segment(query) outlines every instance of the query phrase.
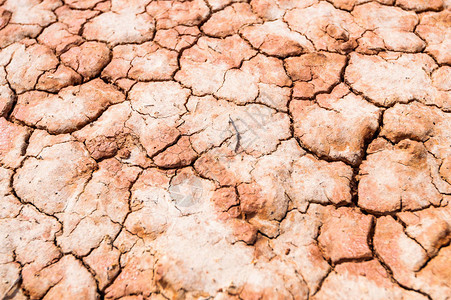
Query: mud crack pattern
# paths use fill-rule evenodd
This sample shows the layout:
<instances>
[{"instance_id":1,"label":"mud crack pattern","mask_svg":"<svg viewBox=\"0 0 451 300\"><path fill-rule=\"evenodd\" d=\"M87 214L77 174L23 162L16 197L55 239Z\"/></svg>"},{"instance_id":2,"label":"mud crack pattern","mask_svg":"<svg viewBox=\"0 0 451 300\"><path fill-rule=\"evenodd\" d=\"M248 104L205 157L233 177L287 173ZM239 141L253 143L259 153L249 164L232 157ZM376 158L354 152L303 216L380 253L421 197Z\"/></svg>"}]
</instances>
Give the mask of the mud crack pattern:
<instances>
[{"instance_id":1,"label":"mud crack pattern","mask_svg":"<svg viewBox=\"0 0 451 300\"><path fill-rule=\"evenodd\" d=\"M7 299L244 299L451 299L451 0L0 0L0 297Z\"/></svg>"}]
</instances>

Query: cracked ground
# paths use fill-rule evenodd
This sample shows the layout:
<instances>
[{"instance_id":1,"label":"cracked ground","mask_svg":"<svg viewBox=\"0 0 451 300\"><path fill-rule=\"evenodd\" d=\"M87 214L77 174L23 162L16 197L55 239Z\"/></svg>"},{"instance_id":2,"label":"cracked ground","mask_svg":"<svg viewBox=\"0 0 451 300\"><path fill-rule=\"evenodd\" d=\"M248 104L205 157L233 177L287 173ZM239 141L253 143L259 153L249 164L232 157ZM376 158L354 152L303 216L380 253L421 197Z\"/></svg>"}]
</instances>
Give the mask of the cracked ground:
<instances>
[{"instance_id":1,"label":"cracked ground","mask_svg":"<svg viewBox=\"0 0 451 300\"><path fill-rule=\"evenodd\" d=\"M55 0L0 0L0 299L243 299L451 299L451 0Z\"/></svg>"}]
</instances>

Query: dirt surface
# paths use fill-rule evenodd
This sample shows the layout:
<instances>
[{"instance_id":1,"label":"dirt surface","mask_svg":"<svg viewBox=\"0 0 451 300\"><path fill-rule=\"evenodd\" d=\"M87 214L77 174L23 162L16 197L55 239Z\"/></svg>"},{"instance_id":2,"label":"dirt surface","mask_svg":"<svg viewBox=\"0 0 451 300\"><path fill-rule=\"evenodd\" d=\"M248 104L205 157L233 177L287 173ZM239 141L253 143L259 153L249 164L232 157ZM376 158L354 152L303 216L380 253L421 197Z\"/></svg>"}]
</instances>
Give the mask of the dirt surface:
<instances>
[{"instance_id":1,"label":"dirt surface","mask_svg":"<svg viewBox=\"0 0 451 300\"><path fill-rule=\"evenodd\" d=\"M188 0L0 0L0 298L9 299L349 299L451 299L451 0Z\"/></svg>"}]
</instances>

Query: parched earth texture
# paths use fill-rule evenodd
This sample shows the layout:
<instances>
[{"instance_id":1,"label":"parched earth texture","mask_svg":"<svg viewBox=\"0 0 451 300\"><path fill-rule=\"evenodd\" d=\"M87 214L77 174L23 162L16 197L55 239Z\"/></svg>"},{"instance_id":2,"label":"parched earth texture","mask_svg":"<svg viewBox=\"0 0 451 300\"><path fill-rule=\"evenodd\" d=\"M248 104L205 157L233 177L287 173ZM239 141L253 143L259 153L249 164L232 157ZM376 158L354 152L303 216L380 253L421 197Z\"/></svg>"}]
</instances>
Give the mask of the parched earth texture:
<instances>
[{"instance_id":1,"label":"parched earth texture","mask_svg":"<svg viewBox=\"0 0 451 300\"><path fill-rule=\"evenodd\" d=\"M5 299L244 299L451 299L451 0L41 0L0 0L0 298Z\"/></svg>"}]
</instances>

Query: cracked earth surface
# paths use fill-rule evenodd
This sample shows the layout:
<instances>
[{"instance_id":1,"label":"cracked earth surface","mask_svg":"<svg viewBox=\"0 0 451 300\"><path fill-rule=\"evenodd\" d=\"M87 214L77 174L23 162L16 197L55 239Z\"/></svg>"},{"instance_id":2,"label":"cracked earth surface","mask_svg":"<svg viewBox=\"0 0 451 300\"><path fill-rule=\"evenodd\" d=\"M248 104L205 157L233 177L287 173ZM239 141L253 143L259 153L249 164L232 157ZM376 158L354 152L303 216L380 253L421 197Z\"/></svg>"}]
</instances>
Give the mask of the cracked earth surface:
<instances>
[{"instance_id":1,"label":"cracked earth surface","mask_svg":"<svg viewBox=\"0 0 451 300\"><path fill-rule=\"evenodd\" d=\"M0 297L7 299L128 299L451 299L451 0L67 0L0 0Z\"/></svg>"}]
</instances>

